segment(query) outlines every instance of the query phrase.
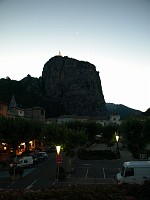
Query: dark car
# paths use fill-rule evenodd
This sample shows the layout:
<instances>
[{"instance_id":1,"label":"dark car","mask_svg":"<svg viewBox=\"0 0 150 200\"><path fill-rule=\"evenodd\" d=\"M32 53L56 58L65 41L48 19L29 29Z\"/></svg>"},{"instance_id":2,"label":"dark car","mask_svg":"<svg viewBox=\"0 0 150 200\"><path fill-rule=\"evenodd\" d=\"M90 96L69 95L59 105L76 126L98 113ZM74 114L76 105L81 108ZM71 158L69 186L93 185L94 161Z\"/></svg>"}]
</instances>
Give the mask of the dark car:
<instances>
[{"instance_id":1,"label":"dark car","mask_svg":"<svg viewBox=\"0 0 150 200\"><path fill-rule=\"evenodd\" d=\"M38 152L36 155L40 162L43 161L48 158L48 154L45 152Z\"/></svg>"},{"instance_id":2,"label":"dark car","mask_svg":"<svg viewBox=\"0 0 150 200\"><path fill-rule=\"evenodd\" d=\"M43 157L48 158L48 154L44 151L40 152L38 152L38 155L42 155Z\"/></svg>"},{"instance_id":3,"label":"dark car","mask_svg":"<svg viewBox=\"0 0 150 200\"><path fill-rule=\"evenodd\" d=\"M37 154L33 154L35 155L32 155L33 159L33 164L35 164L35 165L39 163L40 162L39 158Z\"/></svg>"}]
</instances>

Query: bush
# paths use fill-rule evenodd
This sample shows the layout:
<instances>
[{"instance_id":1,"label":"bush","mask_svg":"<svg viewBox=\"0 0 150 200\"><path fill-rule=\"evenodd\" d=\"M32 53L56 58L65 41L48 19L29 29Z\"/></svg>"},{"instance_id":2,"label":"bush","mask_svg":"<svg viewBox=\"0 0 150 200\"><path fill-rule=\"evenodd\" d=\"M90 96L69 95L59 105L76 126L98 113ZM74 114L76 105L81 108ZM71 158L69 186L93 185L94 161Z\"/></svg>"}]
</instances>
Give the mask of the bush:
<instances>
[{"instance_id":1,"label":"bush","mask_svg":"<svg viewBox=\"0 0 150 200\"><path fill-rule=\"evenodd\" d=\"M146 197L150 197L150 180L147 180L149 181L145 181L142 185L142 188L141 189L143 198L147 199L146 198Z\"/></svg>"},{"instance_id":2,"label":"bush","mask_svg":"<svg viewBox=\"0 0 150 200\"><path fill-rule=\"evenodd\" d=\"M3 200L14 200L12 199L27 200L31 199L38 200L52 199L54 200L59 199L64 200L68 199L75 200L79 199L82 200L101 200L99 199L106 200L132 200L149 200L150 195L149 190L150 192L150 188L146 185L127 184L121 185L108 185L104 184L106 185L77 185L66 187L57 187L59 186L49 189L51 188L32 190L19 190L1 189L0 192L0 199Z\"/></svg>"},{"instance_id":3,"label":"bush","mask_svg":"<svg viewBox=\"0 0 150 200\"><path fill-rule=\"evenodd\" d=\"M120 152L119 154L111 151L112 150L96 150L92 151L92 150L79 149L78 154L78 158L86 160L88 159L89 160L95 160L110 159L116 159L120 158Z\"/></svg>"}]
</instances>

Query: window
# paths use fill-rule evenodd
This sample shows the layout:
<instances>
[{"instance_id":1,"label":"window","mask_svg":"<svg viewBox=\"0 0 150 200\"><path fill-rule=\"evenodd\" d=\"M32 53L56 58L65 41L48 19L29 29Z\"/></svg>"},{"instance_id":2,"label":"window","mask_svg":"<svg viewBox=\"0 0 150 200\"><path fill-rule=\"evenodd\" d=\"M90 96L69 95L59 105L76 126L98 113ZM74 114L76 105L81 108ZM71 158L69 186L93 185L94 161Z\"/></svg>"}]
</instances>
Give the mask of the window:
<instances>
[{"instance_id":1,"label":"window","mask_svg":"<svg viewBox=\"0 0 150 200\"><path fill-rule=\"evenodd\" d=\"M134 168L126 168L125 175L125 177L132 176L134 176Z\"/></svg>"}]
</instances>

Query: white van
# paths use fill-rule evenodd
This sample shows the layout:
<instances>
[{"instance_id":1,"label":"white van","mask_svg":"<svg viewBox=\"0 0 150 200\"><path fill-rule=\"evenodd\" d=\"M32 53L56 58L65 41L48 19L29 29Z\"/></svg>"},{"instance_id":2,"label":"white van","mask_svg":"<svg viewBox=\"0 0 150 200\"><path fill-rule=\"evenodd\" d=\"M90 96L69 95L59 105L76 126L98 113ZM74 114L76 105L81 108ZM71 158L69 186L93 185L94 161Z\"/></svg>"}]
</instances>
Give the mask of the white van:
<instances>
[{"instance_id":1,"label":"white van","mask_svg":"<svg viewBox=\"0 0 150 200\"><path fill-rule=\"evenodd\" d=\"M17 166L26 167L31 167L33 164L33 157L31 156L26 156L28 157L24 157L22 158L18 161Z\"/></svg>"},{"instance_id":2,"label":"white van","mask_svg":"<svg viewBox=\"0 0 150 200\"><path fill-rule=\"evenodd\" d=\"M116 175L118 176L116 176L118 184L127 183L138 183L140 184L144 182L145 180L149 180L150 178L150 161L131 161L127 162L124 162L123 165L121 172Z\"/></svg>"}]
</instances>

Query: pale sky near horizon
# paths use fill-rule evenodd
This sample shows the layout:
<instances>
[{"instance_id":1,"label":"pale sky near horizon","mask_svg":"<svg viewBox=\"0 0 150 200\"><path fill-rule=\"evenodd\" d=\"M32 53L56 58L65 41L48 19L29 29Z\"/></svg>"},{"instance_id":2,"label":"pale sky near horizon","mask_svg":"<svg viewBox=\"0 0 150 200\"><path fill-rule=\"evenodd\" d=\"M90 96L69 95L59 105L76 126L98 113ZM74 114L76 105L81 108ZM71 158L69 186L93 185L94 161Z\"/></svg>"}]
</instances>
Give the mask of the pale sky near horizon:
<instances>
[{"instance_id":1,"label":"pale sky near horizon","mask_svg":"<svg viewBox=\"0 0 150 200\"><path fill-rule=\"evenodd\" d=\"M34 77L40 77L45 63L52 57L58 54L60 49L62 55L74 58L78 60L88 61L96 66L96 70L100 72L100 77L105 101L118 104L122 104L137 110L146 111L150 106L150 28L150 0L0 0L0 78L6 78L7 76L14 80L20 80L29 74Z\"/></svg>"}]
</instances>

